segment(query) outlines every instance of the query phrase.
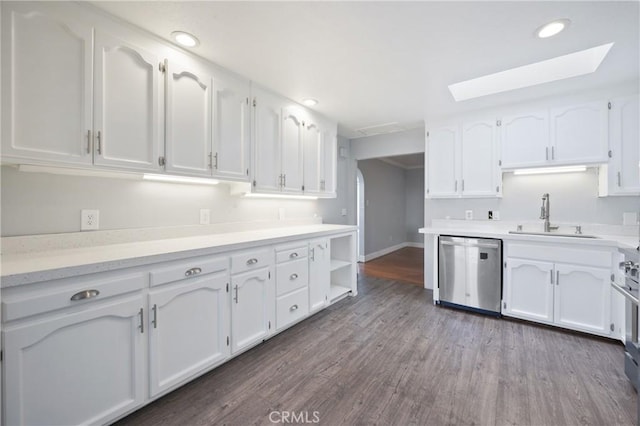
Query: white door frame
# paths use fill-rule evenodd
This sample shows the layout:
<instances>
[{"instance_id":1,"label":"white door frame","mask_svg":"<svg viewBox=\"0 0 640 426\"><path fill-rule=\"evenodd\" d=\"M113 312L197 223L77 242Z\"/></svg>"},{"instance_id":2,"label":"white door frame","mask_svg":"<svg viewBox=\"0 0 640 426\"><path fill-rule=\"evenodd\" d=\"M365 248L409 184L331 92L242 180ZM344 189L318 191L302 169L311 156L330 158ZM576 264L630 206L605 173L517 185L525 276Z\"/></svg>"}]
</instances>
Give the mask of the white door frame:
<instances>
[{"instance_id":1,"label":"white door frame","mask_svg":"<svg viewBox=\"0 0 640 426\"><path fill-rule=\"evenodd\" d=\"M357 170L356 182L357 192L357 244L358 262L365 262L365 252L364 248L365 236L365 184L363 175L359 168Z\"/></svg>"}]
</instances>

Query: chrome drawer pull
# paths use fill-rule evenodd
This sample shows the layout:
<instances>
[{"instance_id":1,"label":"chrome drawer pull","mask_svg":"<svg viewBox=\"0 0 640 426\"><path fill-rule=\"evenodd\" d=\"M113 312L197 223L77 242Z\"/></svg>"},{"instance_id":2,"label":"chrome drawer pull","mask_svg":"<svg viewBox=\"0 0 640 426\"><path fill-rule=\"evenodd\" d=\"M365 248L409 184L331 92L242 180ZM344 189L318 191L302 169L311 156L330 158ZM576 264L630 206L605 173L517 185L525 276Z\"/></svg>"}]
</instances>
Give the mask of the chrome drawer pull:
<instances>
[{"instance_id":1,"label":"chrome drawer pull","mask_svg":"<svg viewBox=\"0 0 640 426\"><path fill-rule=\"evenodd\" d=\"M290 258L296 258L298 257L298 253L296 252L294 252L290 254L289 257Z\"/></svg>"},{"instance_id":2,"label":"chrome drawer pull","mask_svg":"<svg viewBox=\"0 0 640 426\"><path fill-rule=\"evenodd\" d=\"M290 275L290 280L296 280L298 278L298 274L294 273Z\"/></svg>"},{"instance_id":3,"label":"chrome drawer pull","mask_svg":"<svg viewBox=\"0 0 640 426\"><path fill-rule=\"evenodd\" d=\"M79 292L73 295L70 299L72 301L77 301L81 300L90 299L98 296L100 293L99 291L94 289L95 290L87 290Z\"/></svg>"},{"instance_id":4,"label":"chrome drawer pull","mask_svg":"<svg viewBox=\"0 0 640 426\"><path fill-rule=\"evenodd\" d=\"M190 276L200 274L202 271L202 269L197 267L196 268L192 268L185 271L185 276Z\"/></svg>"},{"instance_id":5,"label":"chrome drawer pull","mask_svg":"<svg viewBox=\"0 0 640 426\"><path fill-rule=\"evenodd\" d=\"M298 305L296 304L290 307L290 311L294 311L298 309Z\"/></svg>"},{"instance_id":6,"label":"chrome drawer pull","mask_svg":"<svg viewBox=\"0 0 640 426\"><path fill-rule=\"evenodd\" d=\"M250 258L252 259L247 260L246 264L248 265L252 265L258 263L258 259L254 258Z\"/></svg>"}]
</instances>

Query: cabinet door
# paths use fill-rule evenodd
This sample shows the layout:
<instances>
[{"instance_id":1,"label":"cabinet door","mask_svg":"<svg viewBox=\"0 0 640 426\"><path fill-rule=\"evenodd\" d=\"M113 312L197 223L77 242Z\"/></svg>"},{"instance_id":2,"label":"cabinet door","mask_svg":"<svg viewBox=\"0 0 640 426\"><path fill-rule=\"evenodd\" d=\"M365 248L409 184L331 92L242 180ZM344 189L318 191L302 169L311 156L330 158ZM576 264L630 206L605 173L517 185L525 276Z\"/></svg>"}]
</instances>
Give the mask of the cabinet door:
<instances>
[{"instance_id":1,"label":"cabinet door","mask_svg":"<svg viewBox=\"0 0 640 426\"><path fill-rule=\"evenodd\" d=\"M197 176L211 176L212 147L211 130L212 113L211 108L212 86L212 78L208 73L168 61L166 69L166 171Z\"/></svg>"},{"instance_id":2,"label":"cabinet door","mask_svg":"<svg viewBox=\"0 0 640 426\"><path fill-rule=\"evenodd\" d=\"M337 180L337 130L335 124L331 124L324 130L323 145L322 150L323 160L321 170L321 189L324 195L328 197L335 197L337 190L336 184Z\"/></svg>"},{"instance_id":3,"label":"cabinet door","mask_svg":"<svg viewBox=\"0 0 640 426\"><path fill-rule=\"evenodd\" d=\"M40 10L36 3L3 5L2 18L2 154L5 160L18 159L22 162L33 159L59 163L91 164L92 95L93 47L93 30L91 26L54 16Z\"/></svg>"},{"instance_id":4,"label":"cabinet door","mask_svg":"<svg viewBox=\"0 0 640 426\"><path fill-rule=\"evenodd\" d=\"M553 263L509 258L507 262L506 278L504 284L506 306L503 306L505 315L551 324L553 322L554 306Z\"/></svg>"},{"instance_id":5,"label":"cabinet door","mask_svg":"<svg viewBox=\"0 0 640 426\"><path fill-rule=\"evenodd\" d=\"M156 171L160 169L158 161L159 156L158 119L158 90L159 58L153 54L102 32L96 31L95 48L95 141L94 164L146 171Z\"/></svg>"},{"instance_id":6,"label":"cabinet door","mask_svg":"<svg viewBox=\"0 0 640 426\"><path fill-rule=\"evenodd\" d=\"M149 294L149 309L150 375L151 397L155 396L202 371L227 359L230 354L228 343L230 332L229 312L228 273L205 275Z\"/></svg>"},{"instance_id":7,"label":"cabinet door","mask_svg":"<svg viewBox=\"0 0 640 426\"><path fill-rule=\"evenodd\" d=\"M427 196L432 197L438 197L457 196L459 189L457 174L456 153L459 135L459 129L455 126L450 126L429 131L427 138L427 175L428 177Z\"/></svg>"},{"instance_id":8,"label":"cabinet door","mask_svg":"<svg viewBox=\"0 0 640 426\"><path fill-rule=\"evenodd\" d=\"M283 108L282 117L282 146L281 159L283 179L282 192L298 193L302 193L303 177L303 159L302 142L303 126L302 111L294 107Z\"/></svg>"},{"instance_id":9,"label":"cabinet door","mask_svg":"<svg viewBox=\"0 0 640 426\"><path fill-rule=\"evenodd\" d=\"M612 156L609 169L610 194L622 195L640 195L640 108L638 95L626 97L612 100L609 118L610 145Z\"/></svg>"},{"instance_id":10,"label":"cabinet door","mask_svg":"<svg viewBox=\"0 0 640 426\"><path fill-rule=\"evenodd\" d=\"M251 132L249 99L250 95L250 88L247 83L231 79L214 76L214 110L213 133L213 170L214 176L234 180L249 181L250 145L250 132Z\"/></svg>"},{"instance_id":11,"label":"cabinet door","mask_svg":"<svg viewBox=\"0 0 640 426\"><path fill-rule=\"evenodd\" d=\"M105 424L142 404L146 395L146 366L144 354L144 337L142 323L143 296L137 296L66 314L52 316L46 320L33 322L27 325L5 330L3 334L4 344L4 388L11 390L4 395L5 423L13 425L90 424Z\"/></svg>"},{"instance_id":12,"label":"cabinet door","mask_svg":"<svg viewBox=\"0 0 640 426\"><path fill-rule=\"evenodd\" d=\"M527 167L545 165L550 158L550 149L549 116L548 111L538 111L536 112L526 113L508 116L504 116L501 120L501 130L502 168L508 168Z\"/></svg>"},{"instance_id":13,"label":"cabinet door","mask_svg":"<svg viewBox=\"0 0 640 426\"><path fill-rule=\"evenodd\" d=\"M497 182L500 172L497 159L496 150L496 126L494 121L479 121L472 123L464 123L462 131L462 173L461 190L463 196L496 196L499 192L499 188Z\"/></svg>"},{"instance_id":14,"label":"cabinet door","mask_svg":"<svg viewBox=\"0 0 640 426\"><path fill-rule=\"evenodd\" d=\"M330 257L328 239L316 239L309 242L309 311L313 313L327 306L329 302L328 298L330 286Z\"/></svg>"},{"instance_id":15,"label":"cabinet door","mask_svg":"<svg viewBox=\"0 0 640 426\"><path fill-rule=\"evenodd\" d=\"M281 114L283 101L278 97L260 89L255 89L254 125L253 174L253 188L258 192L279 192L281 169L280 159L281 151Z\"/></svg>"},{"instance_id":16,"label":"cabinet door","mask_svg":"<svg viewBox=\"0 0 640 426\"><path fill-rule=\"evenodd\" d=\"M607 102L602 101L560 108L555 108L550 110L551 134L551 154L550 158L554 163L571 164L577 164L607 162L608 141L608 111Z\"/></svg>"},{"instance_id":17,"label":"cabinet door","mask_svg":"<svg viewBox=\"0 0 640 426\"><path fill-rule=\"evenodd\" d=\"M236 353L266 339L270 333L272 317L272 313L275 308L275 293L272 287L268 267L232 276L231 281L232 300L231 309L232 333L231 332L232 353Z\"/></svg>"},{"instance_id":18,"label":"cabinet door","mask_svg":"<svg viewBox=\"0 0 640 426\"><path fill-rule=\"evenodd\" d=\"M303 130L303 177L304 193L317 194L321 191L321 179L320 175L322 164L322 144L323 134L318 124L309 120L305 122Z\"/></svg>"},{"instance_id":19,"label":"cabinet door","mask_svg":"<svg viewBox=\"0 0 640 426\"><path fill-rule=\"evenodd\" d=\"M562 264L555 264L556 273L555 308L554 317L555 323L570 328L583 331L593 332L603 335L610 335L610 297L611 293L610 278L610 271L606 269L595 268Z\"/></svg>"}]
</instances>

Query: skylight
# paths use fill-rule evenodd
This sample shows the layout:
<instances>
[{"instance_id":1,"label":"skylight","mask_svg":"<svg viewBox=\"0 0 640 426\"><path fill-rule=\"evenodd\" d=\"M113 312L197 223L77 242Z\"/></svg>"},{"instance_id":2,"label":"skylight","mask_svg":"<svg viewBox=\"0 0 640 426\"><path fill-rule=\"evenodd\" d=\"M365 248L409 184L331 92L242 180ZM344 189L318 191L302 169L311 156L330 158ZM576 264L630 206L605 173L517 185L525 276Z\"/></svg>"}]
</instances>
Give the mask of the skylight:
<instances>
[{"instance_id":1,"label":"skylight","mask_svg":"<svg viewBox=\"0 0 640 426\"><path fill-rule=\"evenodd\" d=\"M538 62L514 68L504 71L449 85L448 87L456 102L517 89L574 77L595 72L604 59L614 43L610 43Z\"/></svg>"}]
</instances>

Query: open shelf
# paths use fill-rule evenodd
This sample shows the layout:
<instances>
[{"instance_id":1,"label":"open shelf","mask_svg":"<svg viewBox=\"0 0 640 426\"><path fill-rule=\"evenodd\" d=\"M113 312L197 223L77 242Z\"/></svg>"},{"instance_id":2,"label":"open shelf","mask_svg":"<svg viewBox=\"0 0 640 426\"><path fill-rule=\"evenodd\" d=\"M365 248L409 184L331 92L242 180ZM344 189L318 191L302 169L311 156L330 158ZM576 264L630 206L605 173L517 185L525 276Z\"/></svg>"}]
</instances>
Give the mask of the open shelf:
<instances>
[{"instance_id":1,"label":"open shelf","mask_svg":"<svg viewBox=\"0 0 640 426\"><path fill-rule=\"evenodd\" d=\"M330 271L334 271L338 269L352 265L352 263L350 262L337 259L331 259L330 262Z\"/></svg>"},{"instance_id":2,"label":"open shelf","mask_svg":"<svg viewBox=\"0 0 640 426\"><path fill-rule=\"evenodd\" d=\"M352 289L337 284L331 283L330 287L330 291L329 298L332 303L342 298L348 294L351 290Z\"/></svg>"}]
</instances>

